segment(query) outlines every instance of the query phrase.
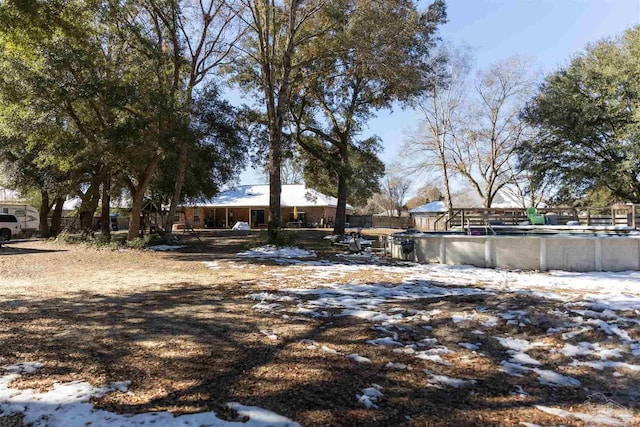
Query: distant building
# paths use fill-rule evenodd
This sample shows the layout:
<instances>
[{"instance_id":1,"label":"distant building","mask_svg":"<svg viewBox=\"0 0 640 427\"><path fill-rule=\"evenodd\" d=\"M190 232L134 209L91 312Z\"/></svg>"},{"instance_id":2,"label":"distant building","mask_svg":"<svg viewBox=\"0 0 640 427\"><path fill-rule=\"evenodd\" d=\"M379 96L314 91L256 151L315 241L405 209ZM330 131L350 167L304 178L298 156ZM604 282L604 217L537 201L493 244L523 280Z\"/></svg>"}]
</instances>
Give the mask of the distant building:
<instances>
[{"instance_id":1,"label":"distant building","mask_svg":"<svg viewBox=\"0 0 640 427\"><path fill-rule=\"evenodd\" d=\"M448 210L444 202L442 201L433 201L426 204L410 210L409 213L413 219L414 227L421 230L435 230L438 226L437 222ZM444 226L444 223L439 225ZM439 222L443 222L441 219Z\"/></svg>"},{"instance_id":2,"label":"distant building","mask_svg":"<svg viewBox=\"0 0 640 427\"><path fill-rule=\"evenodd\" d=\"M238 221L248 222L252 227L262 227L267 225L269 209L269 185L242 185L221 193L211 199L205 200L200 200L183 207L177 219L178 223L188 223L197 228L230 228ZM281 216L283 226L332 226L335 220L337 199L323 194L302 184L282 185L281 200ZM352 213L353 208L347 204L347 214Z\"/></svg>"}]
</instances>

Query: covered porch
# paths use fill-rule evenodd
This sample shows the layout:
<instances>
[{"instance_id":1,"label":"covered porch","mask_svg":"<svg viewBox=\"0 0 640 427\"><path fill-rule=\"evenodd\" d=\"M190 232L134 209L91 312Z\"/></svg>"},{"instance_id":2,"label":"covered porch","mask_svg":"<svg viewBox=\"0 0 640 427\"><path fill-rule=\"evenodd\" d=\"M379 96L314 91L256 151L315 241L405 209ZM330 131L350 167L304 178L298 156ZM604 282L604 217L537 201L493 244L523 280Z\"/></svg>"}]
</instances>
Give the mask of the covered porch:
<instances>
[{"instance_id":1,"label":"covered porch","mask_svg":"<svg viewBox=\"0 0 640 427\"><path fill-rule=\"evenodd\" d=\"M191 225L196 228L231 228L237 221L248 222L252 228L263 228L267 226L269 218L268 208L260 206L232 207L197 206L195 207L186 207L180 214L179 222ZM336 208L312 206L290 207L286 206L281 208L282 227L332 227Z\"/></svg>"}]
</instances>

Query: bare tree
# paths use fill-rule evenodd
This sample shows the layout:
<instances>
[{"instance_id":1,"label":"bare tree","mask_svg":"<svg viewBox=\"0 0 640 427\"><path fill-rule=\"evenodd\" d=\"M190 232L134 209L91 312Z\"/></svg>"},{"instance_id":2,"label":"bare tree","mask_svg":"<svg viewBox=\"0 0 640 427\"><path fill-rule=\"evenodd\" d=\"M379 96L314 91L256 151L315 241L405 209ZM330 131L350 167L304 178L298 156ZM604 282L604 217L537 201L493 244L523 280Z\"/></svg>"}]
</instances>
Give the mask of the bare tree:
<instances>
[{"instance_id":1,"label":"bare tree","mask_svg":"<svg viewBox=\"0 0 640 427\"><path fill-rule=\"evenodd\" d=\"M436 186L431 184L427 184L420 188L416 193L406 204L408 209L413 209L433 201L439 201L442 197L442 193L440 189Z\"/></svg>"},{"instance_id":2,"label":"bare tree","mask_svg":"<svg viewBox=\"0 0 640 427\"><path fill-rule=\"evenodd\" d=\"M381 191L374 196L374 201L378 207L387 212L388 216L401 216L407 196L411 187L411 182L408 177L398 174L391 175L387 175L383 180L381 184Z\"/></svg>"},{"instance_id":3,"label":"bare tree","mask_svg":"<svg viewBox=\"0 0 640 427\"><path fill-rule=\"evenodd\" d=\"M512 182L502 188L502 193L513 200L517 200L522 208L533 207L539 207L547 200L549 189L551 185L551 181L539 182L529 171L523 170L518 170L514 167L511 167Z\"/></svg>"},{"instance_id":4,"label":"bare tree","mask_svg":"<svg viewBox=\"0 0 640 427\"><path fill-rule=\"evenodd\" d=\"M283 158L281 162L281 181L282 185L301 184L304 182L303 176L304 168L303 162L298 153L294 153L289 156ZM269 169L265 167L262 171L261 175L267 183L269 179Z\"/></svg>"},{"instance_id":5,"label":"bare tree","mask_svg":"<svg viewBox=\"0 0 640 427\"><path fill-rule=\"evenodd\" d=\"M479 72L474 84L475 93L467 108L465 120L457 126L453 127L452 147L451 151L453 166L457 172L465 178L481 198L485 207L491 207L493 200L498 192L513 180L513 169L510 164L516 159L516 149L527 136L529 130L521 118L519 113L532 92L533 86L533 76L530 62L514 55L495 64L485 71Z\"/></svg>"},{"instance_id":6,"label":"bare tree","mask_svg":"<svg viewBox=\"0 0 640 427\"><path fill-rule=\"evenodd\" d=\"M463 112L468 91L467 82L471 67L471 57L467 48L457 48L449 44L443 44L438 52L434 63L438 70L430 76L431 82L430 90L414 101L415 107L421 114L421 123L418 133L409 139L405 145L405 152L409 161L411 169L422 174L437 174L442 180L445 202L448 208L452 208L452 202L450 178L455 171L452 159L453 140L455 132L455 127L460 123L460 116Z\"/></svg>"}]
</instances>

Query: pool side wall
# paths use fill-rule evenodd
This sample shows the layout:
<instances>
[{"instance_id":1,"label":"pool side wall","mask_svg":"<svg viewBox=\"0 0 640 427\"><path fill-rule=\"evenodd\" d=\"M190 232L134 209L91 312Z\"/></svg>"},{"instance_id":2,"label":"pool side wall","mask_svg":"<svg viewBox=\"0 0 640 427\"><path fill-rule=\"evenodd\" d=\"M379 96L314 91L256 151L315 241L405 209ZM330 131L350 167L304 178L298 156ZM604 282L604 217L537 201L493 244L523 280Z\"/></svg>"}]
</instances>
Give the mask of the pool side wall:
<instances>
[{"instance_id":1,"label":"pool side wall","mask_svg":"<svg viewBox=\"0 0 640 427\"><path fill-rule=\"evenodd\" d=\"M414 252L404 255L399 244L391 244L391 253L394 258L410 260L421 263L439 263L451 265L470 265L481 267L530 270L560 270L581 272L594 271L617 271L640 270L640 238L634 237L599 236L471 236L449 235L432 235L428 236L408 236L400 238L414 240Z\"/></svg>"}]
</instances>

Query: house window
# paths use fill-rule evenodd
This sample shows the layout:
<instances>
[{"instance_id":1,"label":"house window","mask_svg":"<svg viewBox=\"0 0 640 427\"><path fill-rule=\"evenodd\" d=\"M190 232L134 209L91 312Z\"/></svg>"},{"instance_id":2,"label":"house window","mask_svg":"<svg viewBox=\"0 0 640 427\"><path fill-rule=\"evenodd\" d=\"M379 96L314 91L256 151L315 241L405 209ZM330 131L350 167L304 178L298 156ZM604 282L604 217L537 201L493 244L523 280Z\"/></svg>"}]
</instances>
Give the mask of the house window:
<instances>
[{"instance_id":1,"label":"house window","mask_svg":"<svg viewBox=\"0 0 640 427\"><path fill-rule=\"evenodd\" d=\"M263 210L253 210L252 208L251 213L251 224L252 226L256 226L260 224L265 224L265 211Z\"/></svg>"},{"instance_id":2,"label":"house window","mask_svg":"<svg viewBox=\"0 0 640 427\"><path fill-rule=\"evenodd\" d=\"M294 216L293 212L290 212L289 218L289 222L298 222L305 223L306 221L306 217L305 212L300 212L299 210L298 214L298 218L294 220Z\"/></svg>"},{"instance_id":3,"label":"house window","mask_svg":"<svg viewBox=\"0 0 640 427\"><path fill-rule=\"evenodd\" d=\"M195 223L196 222L199 222L200 220L200 216L198 215L194 215L193 219Z\"/></svg>"},{"instance_id":4,"label":"house window","mask_svg":"<svg viewBox=\"0 0 640 427\"><path fill-rule=\"evenodd\" d=\"M2 213L8 214L9 213L8 208L2 208Z\"/></svg>"}]
</instances>

